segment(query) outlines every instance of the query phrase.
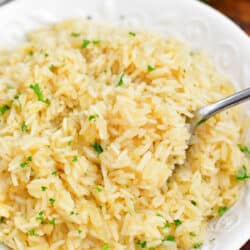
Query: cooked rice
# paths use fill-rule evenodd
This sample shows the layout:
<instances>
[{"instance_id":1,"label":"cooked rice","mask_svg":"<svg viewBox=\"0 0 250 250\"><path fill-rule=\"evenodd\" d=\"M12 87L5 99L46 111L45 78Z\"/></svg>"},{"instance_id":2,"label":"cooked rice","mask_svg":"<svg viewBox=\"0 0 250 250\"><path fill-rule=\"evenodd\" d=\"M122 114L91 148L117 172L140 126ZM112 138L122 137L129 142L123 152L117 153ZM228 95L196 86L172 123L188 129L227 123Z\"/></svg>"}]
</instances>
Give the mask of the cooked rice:
<instances>
[{"instance_id":1,"label":"cooked rice","mask_svg":"<svg viewBox=\"0 0 250 250\"><path fill-rule=\"evenodd\" d=\"M0 136L0 241L11 248L20 250L75 249L131 250L144 248L159 250L190 249L202 242L210 219L236 202L242 182L235 178L238 170L249 163L237 145L241 142L244 127L238 107L219 114L200 126L189 150L186 143L190 136L188 125L195 110L232 93L234 89L228 80L219 74L204 54L190 49L187 45L173 39L165 39L160 35L113 28L82 20L71 20L46 29L36 31L28 35L28 42L13 51L0 51L0 103L1 111ZM37 85L43 96L38 99Z\"/></svg>"}]
</instances>

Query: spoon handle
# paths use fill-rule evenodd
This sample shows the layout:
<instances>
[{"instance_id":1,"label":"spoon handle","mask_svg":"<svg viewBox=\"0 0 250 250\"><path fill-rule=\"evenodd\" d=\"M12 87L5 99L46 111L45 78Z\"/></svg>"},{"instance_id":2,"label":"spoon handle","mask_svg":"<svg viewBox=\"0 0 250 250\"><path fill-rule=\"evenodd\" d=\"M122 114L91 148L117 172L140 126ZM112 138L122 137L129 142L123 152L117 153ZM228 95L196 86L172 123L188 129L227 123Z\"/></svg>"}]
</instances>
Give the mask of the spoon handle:
<instances>
[{"instance_id":1,"label":"spoon handle","mask_svg":"<svg viewBox=\"0 0 250 250\"><path fill-rule=\"evenodd\" d=\"M1 6L13 0L0 0L0 6Z\"/></svg>"},{"instance_id":2,"label":"spoon handle","mask_svg":"<svg viewBox=\"0 0 250 250\"><path fill-rule=\"evenodd\" d=\"M195 118L196 123L195 126L197 126L204 122L212 116L213 116L218 113L231 107L235 106L239 104L247 101L250 100L250 88L247 88L232 95L216 102L210 105L204 107L197 111L195 115L196 119Z\"/></svg>"}]
</instances>

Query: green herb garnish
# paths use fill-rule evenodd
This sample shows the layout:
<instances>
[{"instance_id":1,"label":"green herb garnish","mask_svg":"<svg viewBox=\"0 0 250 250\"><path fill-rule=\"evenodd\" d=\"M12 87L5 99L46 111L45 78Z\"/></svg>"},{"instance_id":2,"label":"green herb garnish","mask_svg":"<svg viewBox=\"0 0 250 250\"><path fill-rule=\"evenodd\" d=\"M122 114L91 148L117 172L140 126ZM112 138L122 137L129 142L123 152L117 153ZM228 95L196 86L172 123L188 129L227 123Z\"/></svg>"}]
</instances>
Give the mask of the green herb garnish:
<instances>
[{"instance_id":1,"label":"green herb garnish","mask_svg":"<svg viewBox=\"0 0 250 250\"><path fill-rule=\"evenodd\" d=\"M169 228L171 225L167 220L164 225L164 228Z\"/></svg>"},{"instance_id":2,"label":"green herb garnish","mask_svg":"<svg viewBox=\"0 0 250 250\"><path fill-rule=\"evenodd\" d=\"M78 230L78 234L81 234L82 232L82 230Z\"/></svg>"},{"instance_id":3,"label":"green herb garnish","mask_svg":"<svg viewBox=\"0 0 250 250\"><path fill-rule=\"evenodd\" d=\"M203 243L195 243L194 245L193 243L193 248L196 249L200 249L202 247Z\"/></svg>"},{"instance_id":4,"label":"green herb garnish","mask_svg":"<svg viewBox=\"0 0 250 250\"><path fill-rule=\"evenodd\" d=\"M87 47L90 43L90 41L88 40L84 40L82 44L81 48L87 48Z\"/></svg>"},{"instance_id":5,"label":"green herb garnish","mask_svg":"<svg viewBox=\"0 0 250 250\"><path fill-rule=\"evenodd\" d=\"M48 189L47 188L46 186L41 186L41 191L44 192Z\"/></svg>"},{"instance_id":6,"label":"green herb garnish","mask_svg":"<svg viewBox=\"0 0 250 250\"><path fill-rule=\"evenodd\" d=\"M74 32L72 32L71 35L73 37L79 37L80 35L80 33Z\"/></svg>"},{"instance_id":7,"label":"green herb garnish","mask_svg":"<svg viewBox=\"0 0 250 250\"><path fill-rule=\"evenodd\" d=\"M192 232L189 232L189 235L193 237L197 236L196 233Z\"/></svg>"},{"instance_id":8,"label":"green herb garnish","mask_svg":"<svg viewBox=\"0 0 250 250\"><path fill-rule=\"evenodd\" d=\"M49 55L50 54L46 53L43 55L47 58Z\"/></svg>"},{"instance_id":9,"label":"green herb garnish","mask_svg":"<svg viewBox=\"0 0 250 250\"><path fill-rule=\"evenodd\" d=\"M152 67L153 66L148 65L147 70L150 72L154 71L156 69Z\"/></svg>"},{"instance_id":10,"label":"green herb garnish","mask_svg":"<svg viewBox=\"0 0 250 250\"><path fill-rule=\"evenodd\" d=\"M71 211L70 215L79 215L79 213L74 211Z\"/></svg>"},{"instance_id":11,"label":"green herb garnish","mask_svg":"<svg viewBox=\"0 0 250 250\"><path fill-rule=\"evenodd\" d=\"M78 161L78 156L74 156L72 160L73 163L74 161L74 163Z\"/></svg>"},{"instance_id":12,"label":"green herb garnish","mask_svg":"<svg viewBox=\"0 0 250 250\"><path fill-rule=\"evenodd\" d=\"M96 186L96 191L98 192L102 192L102 190L101 186L97 185L99 186Z\"/></svg>"},{"instance_id":13,"label":"green herb garnish","mask_svg":"<svg viewBox=\"0 0 250 250\"><path fill-rule=\"evenodd\" d=\"M176 220L174 220L174 224L177 226L181 225L182 223L182 221L178 219Z\"/></svg>"},{"instance_id":14,"label":"green herb garnish","mask_svg":"<svg viewBox=\"0 0 250 250\"><path fill-rule=\"evenodd\" d=\"M250 155L250 150L247 146L240 144L238 144L238 149L239 147L240 151L248 155Z\"/></svg>"},{"instance_id":15,"label":"green herb garnish","mask_svg":"<svg viewBox=\"0 0 250 250\"><path fill-rule=\"evenodd\" d=\"M55 219L53 219L49 221L50 226L51 225L55 225L56 223L55 224Z\"/></svg>"},{"instance_id":16,"label":"green herb garnish","mask_svg":"<svg viewBox=\"0 0 250 250\"><path fill-rule=\"evenodd\" d=\"M197 124L197 126L199 126L206 122L208 120L204 118L205 119L201 119Z\"/></svg>"},{"instance_id":17,"label":"green herb garnish","mask_svg":"<svg viewBox=\"0 0 250 250\"><path fill-rule=\"evenodd\" d=\"M175 237L171 235L170 235L166 237L164 241L168 241L175 242Z\"/></svg>"},{"instance_id":18,"label":"green herb garnish","mask_svg":"<svg viewBox=\"0 0 250 250\"><path fill-rule=\"evenodd\" d=\"M236 179L240 181L244 181L250 178L250 177L247 173L247 169L246 166L242 166L242 168L238 170L236 175Z\"/></svg>"},{"instance_id":19,"label":"green herb garnish","mask_svg":"<svg viewBox=\"0 0 250 250\"><path fill-rule=\"evenodd\" d=\"M122 86L124 83L123 79L125 75L126 74L122 73L117 84L117 86Z\"/></svg>"},{"instance_id":20,"label":"green herb garnish","mask_svg":"<svg viewBox=\"0 0 250 250\"><path fill-rule=\"evenodd\" d=\"M102 153L103 151L103 149L101 145L95 142L93 145L93 147L98 154L98 155Z\"/></svg>"},{"instance_id":21,"label":"green herb garnish","mask_svg":"<svg viewBox=\"0 0 250 250\"><path fill-rule=\"evenodd\" d=\"M88 120L90 121L95 120L99 117L98 116L97 114L93 115L89 115Z\"/></svg>"},{"instance_id":22,"label":"green herb garnish","mask_svg":"<svg viewBox=\"0 0 250 250\"><path fill-rule=\"evenodd\" d=\"M29 51L29 55L32 56L34 55L34 52L33 51Z\"/></svg>"},{"instance_id":23,"label":"green herb garnish","mask_svg":"<svg viewBox=\"0 0 250 250\"><path fill-rule=\"evenodd\" d=\"M102 42L99 40L94 40L92 41L94 45L98 45Z\"/></svg>"},{"instance_id":24,"label":"green herb garnish","mask_svg":"<svg viewBox=\"0 0 250 250\"><path fill-rule=\"evenodd\" d=\"M54 72L56 68L56 66L52 64L49 66L49 70L52 72Z\"/></svg>"},{"instance_id":25,"label":"green herb garnish","mask_svg":"<svg viewBox=\"0 0 250 250\"><path fill-rule=\"evenodd\" d=\"M3 115L4 115L7 110L10 110L10 107L8 105L4 105L0 107L0 114Z\"/></svg>"},{"instance_id":26,"label":"green herb garnish","mask_svg":"<svg viewBox=\"0 0 250 250\"><path fill-rule=\"evenodd\" d=\"M53 171L51 174L54 176L56 176L58 172L57 171Z\"/></svg>"},{"instance_id":27,"label":"green herb garnish","mask_svg":"<svg viewBox=\"0 0 250 250\"><path fill-rule=\"evenodd\" d=\"M22 162L21 164L20 162L20 167L23 168L27 166L29 164L26 162Z\"/></svg>"},{"instance_id":28,"label":"green herb garnish","mask_svg":"<svg viewBox=\"0 0 250 250\"><path fill-rule=\"evenodd\" d=\"M129 32L129 36L130 35L134 37L136 36L136 33L134 32Z\"/></svg>"},{"instance_id":29,"label":"green herb garnish","mask_svg":"<svg viewBox=\"0 0 250 250\"><path fill-rule=\"evenodd\" d=\"M142 247L140 248L146 248L147 247L147 243L148 242L144 241L137 240L136 243L138 245Z\"/></svg>"},{"instance_id":30,"label":"green herb garnish","mask_svg":"<svg viewBox=\"0 0 250 250\"><path fill-rule=\"evenodd\" d=\"M50 197L49 202L51 205L54 205L55 201L55 199L51 198Z\"/></svg>"},{"instance_id":31,"label":"green herb garnish","mask_svg":"<svg viewBox=\"0 0 250 250\"><path fill-rule=\"evenodd\" d=\"M44 218L43 211L40 211L36 219L39 220L40 220L41 224L45 223L44 222Z\"/></svg>"},{"instance_id":32,"label":"green herb garnish","mask_svg":"<svg viewBox=\"0 0 250 250\"><path fill-rule=\"evenodd\" d=\"M21 130L24 132L27 132L28 130L27 126L24 120L21 126Z\"/></svg>"},{"instance_id":33,"label":"green herb garnish","mask_svg":"<svg viewBox=\"0 0 250 250\"><path fill-rule=\"evenodd\" d=\"M223 207L219 207L218 210L218 215L221 217L228 209L228 207L224 206Z\"/></svg>"},{"instance_id":34,"label":"green herb garnish","mask_svg":"<svg viewBox=\"0 0 250 250\"><path fill-rule=\"evenodd\" d=\"M33 229L29 230L28 233L29 235L34 236L35 234L35 230Z\"/></svg>"},{"instance_id":35,"label":"green herb garnish","mask_svg":"<svg viewBox=\"0 0 250 250\"><path fill-rule=\"evenodd\" d=\"M20 163L20 167L23 168L25 168L27 165L28 167L28 165L32 160L32 156L28 156L25 161Z\"/></svg>"},{"instance_id":36,"label":"green herb garnish","mask_svg":"<svg viewBox=\"0 0 250 250\"><path fill-rule=\"evenodd\" d=\"M192 205L196 206L197 204L197 202L193 200L189 201L193 204Z\"/></svg>"},{"instance_id":37,"label":"green herb garnish","mask_svg":"<svg viewBox=\"0 0 250 250\"><path fill-rule=\"evenodd\" d=\"M158 212L157 211L156 216L164 218L163 217L163 215Z\"/></svg>"},{"instance_id":38,"label":"green herb garnish","mask_svg":"<svg viewBox=\"0 0 250 250\"><path fill-rule=\"evenodd\" d=\"M102 250L109 250L109 248L108 244L104 244L106 245L103 245Z\"/></svg>"},{"instance_id":39,"label":"green herb garnish","mask_svg":"<svg viewBox=\"0 0 250 250\"><path fill-rule=\"evenodd\" d=\"M0 219L0 223L3 223L5 221L5 217L1 216Z\"/></svg>"},{"instance_id":40,"label":"green herb garnish","mask_svg":"<svg viewBox=\"0 0 250 250\"><path fill-rule=\"evenodd\" d=\"M43 95L40 89L39 84L35 83L34 85L30 85L30 87L34 92L37 96L38 100L47 104L49 104L49 100L48 99L44 99Z\"/></svg>"}]
</instances>

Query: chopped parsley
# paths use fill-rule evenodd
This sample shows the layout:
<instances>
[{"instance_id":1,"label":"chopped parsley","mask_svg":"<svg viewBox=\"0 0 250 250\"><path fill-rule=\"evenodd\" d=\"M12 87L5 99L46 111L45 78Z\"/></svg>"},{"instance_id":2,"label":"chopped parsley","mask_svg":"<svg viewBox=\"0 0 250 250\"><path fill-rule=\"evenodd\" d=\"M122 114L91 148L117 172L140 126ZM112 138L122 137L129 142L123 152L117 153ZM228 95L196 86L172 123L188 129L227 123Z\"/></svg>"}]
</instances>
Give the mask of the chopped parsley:
<instances>
[{"instance_id":1,"label":"chopped parsley","mask_svg":"<svg viewBox=\"0 0 250 250\"><path fill-rule=\"evenodd\" d=\"M78 230L78 234L81 234L82 232L82 230Z\"/></svg>"},{"instance_id":2,"label":"chopped parsley","mask_svg":"<svg viewBox=\"0 0 250 250\"><path fill-rule=\"evenodd\" d=\"M98 45L102 42L99 40L93 40L93 44L96 45Z\"/></svg>"},{"instance_id":3,"label":"chopped parsley","mask_svg":"<svg viewBox=\"0 0 250 250\"><path fill-rule=\"evenodd\" d=\"M122 86L124 83L123 79L125 75L126 74L122 73L117 84L117 86Z\"/></svg>"},{"instance_id":4,"label":"chopped parsley","mask_svg":"<svg viewBox=\"0 0 250 250\"><path fill-rule=\"evenodd\" d=\"M153 66L148 65L147 70L150 72L154 71L156 69L152 67Z\"/></svg>"},{"instance_id":5,"label":"chopped parsley","mask_svg":"<svg viewBox=\"0 0 250 250\"><path fill-rule=\"evenodd\" d=\"M66 144L69 146L73 145L72 144L72 141L70 141Z\"/></svg>"},{"instance_id":6,"label":"chopped parsley","mask_svg":"<svg viewBox=\"0 0 250 250\"><path fill-rule=\"evenodd\" d=\"M177 226L181 225L182 223L182 221L178 219L176 220L174 220L174 224Z\"/></svg>"},{"instance_id":7,"label":"chopped parsley","mask_svg":"<svg viewBox=\"0 0 250 250\"><path fill-rule=\"evenodd\" d=\"M51 174L54 176L56 176L58 172L57 171L53 171Z\"/></svg>"},{"instance_id":8,"label":"chopped parsley","mask_svg":"<svg viewBox=\"0 0 250 250\"><path fill-rule=\"evenodd\" d=\"M40 211L36 219L40 221L42 225L44 222L44 218L43 211Z\"/></svg>"},{"instance_id":9,"label":"chopped parsley","mask_svg":"<svg viewBox=\"0 0 250 250\"><path fill-rule=\"evenodd\" d=\"M78 161L78 157L76 156L74 156L72 160L72 162L76 163Z\"/></svg>"},{"instance_id":10,"label":"chopped parsley","mask_svg":"<svg viewBox=\"0 0 250 250\"><path fill-rule=\"evenodd\" d=\"M97 185L99 186L96 186L96 191L98 192L102 192L102 190L101 186Z\"/></svg>"},{"instance_id":11,"label":"chopped parsley","mask_svg":"<svg viewBox=\"0 0 250 250\"><path fill-rule=\"evenodd\" d=\"M20 167L23 168L25 168L27 165L28 167L28 165L32 160L32 156L28 156L25 161L20 163Z\"/></svg>"},{"instance_id":12,"label":"chopped parsley","mask_svg":"<svg viewBox=\"0 0 250 250\"><path fill-rule=\"evenodd\" d=\"M90 121L95 120L99 117L98 116L97 114L93 115L89 115L88 120Z\"/></svg>"},{"instance_id":13,"label":"chopped parsley","mask_svg":"<svg viewBox=\"0 0 250 250\"><path fill-rule=\"evenodd\" d=\"M148 242L144 241L137 240L136 243L138 245L142 247L140 248L146 248L147 247L147 243Z\"/></svg>"},{"instance_id":14,"label":"chopped parsley","mask_svg":"<svg viewBox=\"0 0 250 250\"><path fill-rule=\"evenodd\" d=\"M78 37L82 34L76 32L72 32L71 35L73 37Z\"/></svg>"},{"instance_id":15,"label":"chopped parsley","mask_svg":"<svg viewBox=\"0 0 250 250\"><path fill-rule=\"evenodd\" d=\"M164 225L164 228L169 228L171 225L167 220Z\"/></svg>"},{"instance_id":16,"label":"chopped parsley","mask_svg":"<svg viewBox=\"0 0 250 250\"><path fill-rule=\"evenodd\" d=\"M81 48L87 48L87 47L90 43L90 41L88 40L84 40L82 44Z\"/></svg>"},{"instance_id":17,"label":"chopped parsley","mask_svg":"<svg viewBox=\"0 0 250 250\"><path fill-rule=\"evenodd\" d=\"M192 232L189 232L189 235L193 237L197 236L196 233Z\"/></svg>"},{"instance_id":18,"label":"chopped parsley","mask_svg":"<svg viewBox=\"0 0 250 250\"><path fill-rule=\"evenodd\" d=\"M4 115L7 110L10 110L10 107L8 105L4 105L0 107L0 114L3 115Z\"/></svg>"},{"instance_id":19,"label":"chopped parsley","mask_svg":"<svg viewBox=\"0 0 250 250\"><path fill-rule=\"evenodd\" d=\"M196 249L200 249L202 247L203 243L195 243L194 245L193 243L193 248Z\"/></svg>"},{"instance_id":20,"label":"chopped parsley","mask_svg":"<svg viewBox=\"0 0 250 250\"><path fill-rule=\"evenodd\" d=\"M43 55L47 58L49 55L50 54L46 53Z\"/></svg>"},{"instance_id":21,"label":"chopped parsley","mask_svg":"<svg viewBox=\"0 0 250 250\"><path fill-rule=\"evenodd\" d=\"M126 188L130 188L130 187L127 183L125 186Z\"/></svg>"},{"instance_id":22,"label":"chopped parsley","mask_svg":"<svg viewBox=\"0 0 250 250\"><path fill-rule=\"evenodd\" d=\"M29 235L34 236L35 234L35 230L33 229L29 230L28 233Z\"/></svg>"},{"instance_id":23,"label":"chopped parsley","mask_svg":"<svg viewBox=\"0 0 250 250\"><path fill-rule=\"evenodd\" d=\"M196 206L197 204L197 202L193 200L189 201L193 204L192 205Z\"/></svg>"},{"instance_id":24,"label":"chopped parsley","mask_svg":"<svg viewBox=\"0 0 250 250\"><path fill-rule=\"evenodd\" d=\"M242 166L242 168L238 170L236 175L236 179L240 181L244 181L250 178L250 177L247 173L247 169L246 166Z\"/></svg>"},{"instance_id":25,"label":"chopped parsley","mask_svg":"<svg viewBox=\"0 0 250 250\"><path fill-rule=\"evenodd\" d=\"M168 241L175 242L175 237L171 235L170 235L166 237L164 241Z\"/></svg>"},{"instance_id":26,"label":"chopped parsley","mask_svg":"<svg viewBox=\"0 0 250 250\"><path fill-rule=\"evenodd\" d=\"M55 219L53 219L49 221L50 226L51 225L55 225L56 223L55 224Z\"/></svg>"},{"instance_id":27,"label":"chopped parsley","mask_svg":"<svg viewBox=\"0 0 250 250\"><path fill-rule=\"evenodd\" d=\"M108 70L106 69L105 68L104 73L107 74Z\"/></svg>"},{"instance_id":28,"label":"chopped parsley","mask_svg":"<svg viewBox=\"0 0 250 250\"><path fill-rule=\"evenodd\" d=\"M102 250L109 250L109 248L108 244L104 244L106 245L103 245Z\"/></svg>"},{"instance_id":29,"label":"chopped parsley","mask_svg":"<svg viewBox=\"0 0 250 250\"><path fill-rule=\"evenodd\" d=\"M70 215L79 215L79 213L74 211L71 211Z\"/></svg>"},{"instance_id":30,"label":"chopped parsley","mask_svg":"<svg viewBox=\"0 0 250 250\"><path fill-rule=\"evenodd\" d=\"M34 52L33 51L29 51L29 55L32 56L34 55Z\"/></svg>"},{"instance_id":31,"label":"chopped parsley","mask_svg":"<svg viewBox=\"0 0 250 250\"><path fill-rule=\"evenodd\" d=\"M198 126L206 122L208 120L204 118L205 119L201 119L197 124L197 126Z\"/></svg>"},{"instance_id":32,"label":"chopped parsley","mask_svg":"<svg viewBox=\"0 0 250 250\"><path fill-rule=\"evenodd\" d=\"M98 155L102 153L103 151L103 149L101 145L95 142L93 145L93 147L98 154Z\"/></svg>"},{"instance_id":33,"label":"chopped parsley","mask_svg":"<svg viewBox=\"0 0 250 250\"><path fill-rule=\"evenodd\" d=\"M47 188L46 186L41 186L41 191L44 192L48 189Z\"/></svg>"},{"instance_id":34,"label":"chopped parsley","mask_svg":"<svg viewBox=\"0 0 250 250\"><path fill-rule=\"evenodd\" d=\"M157 211L156 216L164 218L163 217L163 215L158 212Z\"/></svg>"},{"instance_id":35,"label":"chopped parsley","mask_svg":"<svg viewBox=\"0 0 250 250\"><path fill-rule=\"evenodd\" d=\"M129 36L130 35L135 37L136 35L136 33L134 32L129 32Z\"/></svg>"},{"instance_id":36,"label":"chopped parsley","mask_svg":"<svg viewBox=\"0 0 250 250\"><path fill-rule=\"evenodd\" d=\"M221 217L228 209L228 207L224 206L223 207L219 207L218 210L218 215Z\"/></svg>"},{"instance_id":37,"label":"chopped parsley","mask_svg":"<svg viewBox=\"0 0 250 250\"><path fill-rule=\"evenodd\" d=\"M27 126L24 120L22 124L21 123L21 128L22 132L27 132L28 130Z\"/></svg>"},{"instance_id":38,"label":"chopped parsley","mask_svg":"<svg viewBox=\"0 0 250 250\"><path fill-rule=\"evenodd\" d=\"M0 219L0 223L3 223L5 221L5 217L1 216Z\"/></svg>"},{"instance_id":39,"label":"chopped parsley","mask_svg":"<svg viewBox=\"0 0 250 250\"><path fill-rule=\"evenodd\" d=\"M56 68L56 66L52 64L49 66L49 70L52 72L54 72Z\"/></svg>"},{"instance_id":40,"label":"chopped parsley","mask_svg":"<svg viewBox=\"0 0 250 250\"><path fill-rule=\"evenodd\" d=\"M54 205L55 201L55 199L51 198L50 197L49 202L51 205Z\"/></svg>"},{"instance_id":41,"label":"chopped parsley","mask_svg":"<svg viewBox=\"0 0 250 250\"><path fill-rule=\"evenodd\" d=\"M248 155L250 155L250 150L247 146L239 144L238 143L238 147L242 153L244 153Z\"/></svg>"},{"instance_id":42,"label":"chopped parsley","mask_svg":"<svg viewBox=\"0 0 250 250\"><path fill-rule=\"evenodd\" d=\"M39 84L35 83L34 85L30 85L30 87L34 92L37 96L38 100L47 104L49 104L49 100L48 99L44 99L43 95L40 89Z\"/></svg>"}]
</instances>

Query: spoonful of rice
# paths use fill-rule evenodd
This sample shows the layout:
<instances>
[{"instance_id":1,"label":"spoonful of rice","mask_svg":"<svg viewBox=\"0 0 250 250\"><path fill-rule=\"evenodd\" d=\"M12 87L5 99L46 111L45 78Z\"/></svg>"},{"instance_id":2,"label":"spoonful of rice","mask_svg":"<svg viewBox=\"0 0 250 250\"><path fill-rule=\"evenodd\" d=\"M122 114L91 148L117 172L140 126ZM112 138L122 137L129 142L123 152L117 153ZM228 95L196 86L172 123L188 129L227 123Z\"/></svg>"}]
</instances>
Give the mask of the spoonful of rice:
<instances>
[{"instance_id":1,"label":"spoonful of rice","mask_svg":"<svg viewBox=\"0 0 250 250\"><path fill-rule=\"evenodd\" d=\"M205 122L211 117L222 111L223 111L239 104L247 101L250 100L250 88L247 88L232 95L216 102L210 105L204 107L197 111L196 111L195 115L191 124L191 134L195 134L194 133L197 127Z\"/></svg>"}]
</instances>

